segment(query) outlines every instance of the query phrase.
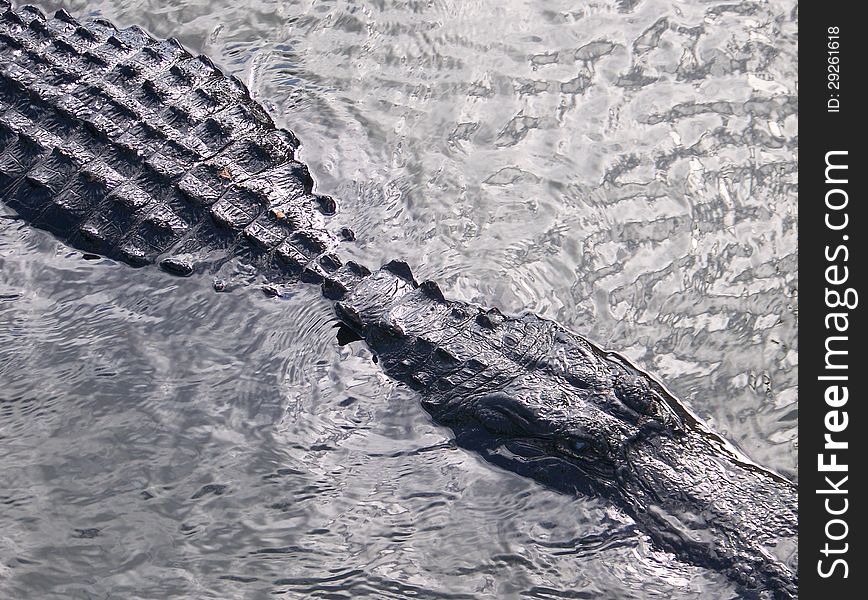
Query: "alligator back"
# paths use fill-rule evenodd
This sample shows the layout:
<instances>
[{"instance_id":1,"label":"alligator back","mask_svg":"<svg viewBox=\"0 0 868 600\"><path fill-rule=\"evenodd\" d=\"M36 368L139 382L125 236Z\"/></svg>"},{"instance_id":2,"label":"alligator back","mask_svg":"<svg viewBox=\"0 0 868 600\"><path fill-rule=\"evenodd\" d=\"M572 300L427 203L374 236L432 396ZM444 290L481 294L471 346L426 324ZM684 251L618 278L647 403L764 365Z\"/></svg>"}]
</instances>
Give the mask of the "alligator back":
<instances>
[{"instance_id":1,"label":"alligator back","mask_svg":"<svg viewBox=\"0 0 868 600\"><path fill-rule=\"evenodd\" d=\"M168 270L187 275L200 265L217 263L230 257L246 257L273 280L291 281L332 262L324 258L337 241L325 228L325 216L334 212L333 200L312 194L313 182L305 166L293 159L299 142L291 132L278 128L237 78L224 75L207 57L190 55L176 40L159 41L135 26L121 30L101 19L79 22L62 10L49 19L33 6L14 10L4 1L0 6L0 197L32 224L51 231L73 246L137 266L156 262Z\"/></svg>"}]
</instances>

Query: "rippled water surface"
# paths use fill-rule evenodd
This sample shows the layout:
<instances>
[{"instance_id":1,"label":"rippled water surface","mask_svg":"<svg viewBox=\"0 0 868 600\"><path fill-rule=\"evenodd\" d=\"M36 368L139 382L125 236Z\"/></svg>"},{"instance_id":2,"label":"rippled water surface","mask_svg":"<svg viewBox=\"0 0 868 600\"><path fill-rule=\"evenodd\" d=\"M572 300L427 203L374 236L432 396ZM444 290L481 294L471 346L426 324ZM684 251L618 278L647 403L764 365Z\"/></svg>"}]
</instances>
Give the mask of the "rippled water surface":
<instances>
[{"instance_id":1,"label":"rippled water surface","mask_svg":"<svg viewBox=\"0 0 868 600\"><path fill-rule=\"evenodd\" d=\"M635 360L756 461L796 476L797 363L795 2L557 1L235 1L75 1L63 3L74 15L104 15L120 25L139 24L159 37L175 36L243 80L279 123L295 130L320 190L339 199L339 219L357 232L356 253L367 265L401 257L455 298L492 304L513 312L529 308ZM679 562L654 548L623 513L599 499L568 497L490 465L451 444L450 432L433 424L414 393L385 378L362 346L336 346L331 309L315 289L299 288L278 300L245 286L218 295L206 279L176 279L152 269L134 270L107 260L91 261L17 220L1 219L0 236L0 596L12 598L254 598L276 596L346 598L732 598L736 592L720 575Z\"/></svg>"}]
</instances>

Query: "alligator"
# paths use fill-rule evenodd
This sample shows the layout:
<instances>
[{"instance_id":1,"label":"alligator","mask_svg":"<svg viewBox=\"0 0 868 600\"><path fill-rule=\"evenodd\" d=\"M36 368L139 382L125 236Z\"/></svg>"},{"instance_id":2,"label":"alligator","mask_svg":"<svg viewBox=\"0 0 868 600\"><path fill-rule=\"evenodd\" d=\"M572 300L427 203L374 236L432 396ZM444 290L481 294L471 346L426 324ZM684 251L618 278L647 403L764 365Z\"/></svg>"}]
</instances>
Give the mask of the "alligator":
<instances>
[{"instance_id":1,"label":"alligator","mask_svg":"<svg viewBox=\"0 0 868 600\"><path fill-rule=\"evenodd\" d=\"M797 526L797 493L792 482L750 461L702 422L658 382L617 353L604 350L553 321L531 314L508 316L495 309L447 299L434 281L416 282L407 263L395 260L374 271L337 255L355 236L328 223L337 208L333 198L315 193L310 170L294 157L300 141L289 131L278 127L237 78L223 74L207 57L190 54L176 39L157 40L138 27L118 28L100 17L79 21L63 10L49 18L30 5L16 9L2 0L0 24L0 198L26 222L49 231L76 249L138 267L154 265L178 277L207 272L231 261L243 262L273 285L317 284L334 304L340 344L364 340L387 375L417 391L433 420L453 430L458 445L477 451L489 461L567 493L600 495L622 508L657 546L688 562L723 572L747 598L795 598L798 585L793 555Z\"/></svg>"}]
</instances>

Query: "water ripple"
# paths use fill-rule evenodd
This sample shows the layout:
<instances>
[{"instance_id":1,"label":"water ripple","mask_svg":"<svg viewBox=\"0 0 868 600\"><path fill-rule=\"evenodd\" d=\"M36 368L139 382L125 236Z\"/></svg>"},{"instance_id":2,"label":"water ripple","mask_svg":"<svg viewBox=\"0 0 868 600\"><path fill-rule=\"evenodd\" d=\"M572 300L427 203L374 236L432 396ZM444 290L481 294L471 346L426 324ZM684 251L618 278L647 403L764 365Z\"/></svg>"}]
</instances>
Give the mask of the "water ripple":
<instances>
[{"instance_id":1,"label":"water ripple","mask_svg":"<svg viewBox=\"0 0 868 600\"><path fill-rule=\"evenodd\" d=\"M319 190L339 198L338 221L352 227L359 241L350 251L367 265L402 256L422 278L436 278L449 296L552 317L647 368L752 457L791 476L795 472L797 397L796 152L798 147L795 4L635 1L470 3L441 0L204 2L200 0L68 0L68 10L143 26L162 37L176 36L241 78L279 121L296 131ZM232 293L217 294L207 278L173 279L151 269L135 270L105 259L90 260L0 213L0 518L0 594L7 597L470 598L728 598L736 594L718 574L691 567L654 548L617 509L595 499L566 497L490 465L450 443L451 433L432 424L413 393L386 379L362 346L336 346L331 309L315 289L290 289L281 299L265 298L242 271L223 270Z\"/></svg>"}]
</instances>

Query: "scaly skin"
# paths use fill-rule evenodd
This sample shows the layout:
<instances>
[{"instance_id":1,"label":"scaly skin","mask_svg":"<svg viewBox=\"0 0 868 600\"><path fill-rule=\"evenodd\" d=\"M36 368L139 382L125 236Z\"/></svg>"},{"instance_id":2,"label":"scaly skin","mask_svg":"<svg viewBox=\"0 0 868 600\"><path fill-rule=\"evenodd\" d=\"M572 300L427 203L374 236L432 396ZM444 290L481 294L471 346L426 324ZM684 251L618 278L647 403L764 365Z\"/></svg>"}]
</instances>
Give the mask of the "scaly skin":
<instances>
[{"instance_id":1,"label":"scaly skin","mask_svg":"<svg viewBox=\"0 0 868 600\"><path fill-rule=\"evenodd\" d=\"M336 307L339 318L373 349L384 372L422 393L425 407L439 423L452 427L460 444L480 452L490 461L561 490L605 495L627 510L657 544L689 562L721 570L741 585L744 597L795 598L797 593L796 574L775 555L785 556L792 551L797 533L797 495L795 485L745 459L704 425L658 383L617 354L603 350L557 324L530 314L508 318L496 310L446 300L433 281L416 285L405 264L393 263L365 278Z\"/></svg>"},{"instance_id":2,"label":"scaly skin","mask_svg":"<svg viewBox=\"0 0 868 600\"><path fill-rule=\"evenodd\" d=\"M24 7L17 11L6 10L0 21L0 180L4 201L35 225L51 230L73 246L137 265L159 262L165 269L187 275L200 266L240 255L275 279L294 281L309 266L313 271L338 240L325 227L325 216L334 212L334 201L312 194L313 182L306 167L292 158L298 142L292 133L278 128L237 79L225 76L207 58L193 56L173 40L157 41L136 27L119 30L99 19L82 25L63 12L48 20L35 8Z\"/></svg>"},{"instance_id":3,"label":"scaly skin","mask_svg":"<svg viewBox=\"0 0 868 600\"><path fill-rule=\"evenodd\" d=\"M657 544L690 562L723 571L741 586L745 597L795 598L797 576L779 557L791 553L797 530L796 490L792 484L741 457L657 383L614 352L606 352L555 323L532 315L508 318L497 311L446 300L435 283L416 284L406 264L394 262L375 272L334 255L340 237L351 238L351 232L330 233L326 219L335 209L332 199L316 195L306 166L293 159L298 142L291 132L279 129L236 79L224 76L207 58L193 56L174 41L157 41L136 27L120 30L102 19L80 23L62 11L49 20L34 8L13 9L0 2L0 198L35 226L50 230L72 246L138 266L156 263L169 272L185 276L231 259L245 261L272 282L319 282L345 327L343 339L364 338L387 374L421 392L425 407L439 423L453 428L460 443L483 454L488 460L566 492L600 493L626 509Z\"/></svg>"}]
</instances>

